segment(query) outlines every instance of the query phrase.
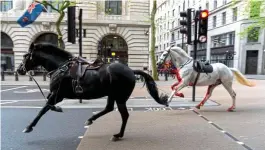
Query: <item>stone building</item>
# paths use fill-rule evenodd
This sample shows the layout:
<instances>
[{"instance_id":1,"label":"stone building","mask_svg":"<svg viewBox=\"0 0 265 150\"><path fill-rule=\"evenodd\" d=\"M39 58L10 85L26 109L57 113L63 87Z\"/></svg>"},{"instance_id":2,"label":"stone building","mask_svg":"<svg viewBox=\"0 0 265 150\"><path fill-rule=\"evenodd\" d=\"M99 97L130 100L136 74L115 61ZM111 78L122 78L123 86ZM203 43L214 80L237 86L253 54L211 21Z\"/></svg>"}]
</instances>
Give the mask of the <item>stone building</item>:
<instances>
[{"instance_id":1,"label":"stone building","mask_svg":"<svg viewBox=\"0 0 265 150\"><path fill-rule=\"evenodd\" d=\"M157 41L157 54L161 53L161 51L171 44L179 45L181 48L183 40L184 47L191 56L193 56L193 46L186 46L186 37L181 35L179 21L182 19L179 13L182 11L186 11L187 8L193 8L198 10L200 6L202 10L205 9L209 10L208 27L208 36L207 43L197 45L197 59L204 61L209 59L211 63L219 62L223 63L230 67L238 68L243 74L265 74L265 39L264 28L258 27L248 33L245 37L242 37L238 34L254 22L250 19L250 15L245 12L246 1L238 1L232 5L233 0L202 0L198 1L194 0L180 0L177 2L174 0L158 0L158 11L156 17L158 24L156 39ZM262 9L264 4L259 7L249 8L250 12L253 9L260 9L260 16L264 15ZM257 33L257 37L250 36L253 32ZM194 33L194 24L191 29Z\"/></svg>"},{"instance_id":2,"label":"stone building","mask_svg":"<svg viewBox=\"0 0 265 150\"><path fill-rule=\"evenodd\" d=\"M83 8L83 45L83 53L82 55L88 59L94 59L98 56L106 57L106 61L119 60L133 69L142 69L144 65L148 65L149 55L149 37L148 33L150 25L149 19L150 7L149 1L135 0L122 0L112 1L114 0L99 1L83 0L77 5L76 12L76 28L78 32L78 22L79 9ZM48 12L42 12L42 13L33 24L23 28L18 25L17 20L27 9L33 0L1 0L1 40L2 44L1 45L2 69L4 65L5 70L14 70L22 60L22 56L28 51L29 45L33 42L39 42L43 41L50 42L54 44L58 44L57 40L57 36L55 28L55 23L58 17L58 14L50 8L46 8ZM78 33L76 31L76 44L74 44L67 42L67 13L61 26L61 30L63 34L63 43L61 43L66 50L78 55L79 50ZM115 56L111 54L115 51Z\"/></svg>"}]
</instances>

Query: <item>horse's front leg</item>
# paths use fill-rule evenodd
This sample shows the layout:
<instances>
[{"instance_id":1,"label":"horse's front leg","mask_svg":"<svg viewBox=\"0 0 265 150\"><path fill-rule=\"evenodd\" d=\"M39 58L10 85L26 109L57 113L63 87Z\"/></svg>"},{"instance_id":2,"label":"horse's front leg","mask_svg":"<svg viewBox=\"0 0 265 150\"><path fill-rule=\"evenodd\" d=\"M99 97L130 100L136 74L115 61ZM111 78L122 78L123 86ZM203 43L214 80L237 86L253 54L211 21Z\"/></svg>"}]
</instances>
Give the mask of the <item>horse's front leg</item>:
<instances>
[{"instance_id":1,"label":"horse's front leg","mask_svg":"<svg viewBox=\"0 0 265 150\"><path fill-rule=\"evenodd\" d=\"M176 93L182 89L187 86L184 81L183 79L181 82L180 81L177 87L176 87L174 91L173 90L169 98L168 99L168 105L172 100L172 99L175 94Z\"/></svg>"},{"instance_id":2,"label":"horse's front leg","mask_svg":"<svg viewBox=\"0 0 265 150\"><path fill-rule=\"evenodd\" d=\"M174 90L176 86L178 86L180 82L179 81L175 83L171 86L171 89ZM175 96L178 96L184 98L184 94L182 93L177 92L176 91Z\"/></svg>"},{"instance_id":3,"label":"horse's front leg","mask_svg":"<svg viewBox=\"0 0 265 150\"><path fill-rule=\"evenodd\" d=\"M55 112L57 107L55 106L53 106L57 103L56 101L56 95L54 94L49 94L47 98L48 98L48 101L45 105L40 111L39 113L34 119L29 126L26 127L23 131L24 133L28 133L32 131L34 126L36 126L36 125L42 116L50 109L54 110ZM62 101L61 100L59 101L58 102ZM58 101L58 97L57 99Z\"/></svg>"}]
</instances>

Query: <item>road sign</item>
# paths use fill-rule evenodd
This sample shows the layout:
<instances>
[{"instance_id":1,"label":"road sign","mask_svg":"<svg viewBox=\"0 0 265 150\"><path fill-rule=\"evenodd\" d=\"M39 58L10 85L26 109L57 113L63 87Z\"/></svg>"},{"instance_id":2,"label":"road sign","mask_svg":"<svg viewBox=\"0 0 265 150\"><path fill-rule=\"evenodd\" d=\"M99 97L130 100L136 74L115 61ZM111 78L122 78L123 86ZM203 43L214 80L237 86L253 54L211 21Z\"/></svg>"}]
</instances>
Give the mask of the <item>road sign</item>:
<instances>
[{"instance_id":1,"label":"road sign","mask_svg":"<svg viewBox=\"0 0 265 150\"><path fill-rule=\"evenodd\" d=\"M200 36L199 39L199 41L203 43L206 42L207 39L206 36Z\"/></svg>"}]
</instances>

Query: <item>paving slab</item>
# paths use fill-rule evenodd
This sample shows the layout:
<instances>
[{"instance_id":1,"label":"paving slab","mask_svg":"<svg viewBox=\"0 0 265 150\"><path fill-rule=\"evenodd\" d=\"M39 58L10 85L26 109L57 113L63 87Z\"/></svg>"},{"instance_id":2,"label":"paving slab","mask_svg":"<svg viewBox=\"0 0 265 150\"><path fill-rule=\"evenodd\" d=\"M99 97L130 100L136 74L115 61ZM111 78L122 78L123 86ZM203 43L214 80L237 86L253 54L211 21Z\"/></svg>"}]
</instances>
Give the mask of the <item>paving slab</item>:
<instances>
[{"instance_id":1,"label":"paving slab","mask_svg":"<svg viewBox=\"0 0 265 150\"><path fill-rule=\"evenodd\" d=\"M240 150L245 149L243 146L237 143L226 135L215 128L215 127L208 123L192 111L188 110L178 110L176 111L146 112L130 112L130 116L123 140L115 142L111 141L110 138L119 131L121 123L121 118L118 112L112 112L100 118L89 127L85 133L77 149L78 150L164 150L196 150L216 150L220 149L225 150Z\"/></svg>"}]
</instances>

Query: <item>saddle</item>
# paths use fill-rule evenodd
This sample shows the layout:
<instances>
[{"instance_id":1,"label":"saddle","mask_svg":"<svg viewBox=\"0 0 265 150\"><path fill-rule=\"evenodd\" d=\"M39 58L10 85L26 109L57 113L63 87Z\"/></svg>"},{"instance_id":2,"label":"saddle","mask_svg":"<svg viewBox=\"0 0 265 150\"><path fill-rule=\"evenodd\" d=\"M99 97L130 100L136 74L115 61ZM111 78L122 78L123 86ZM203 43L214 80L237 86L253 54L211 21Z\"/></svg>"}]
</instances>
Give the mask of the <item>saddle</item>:
<instances>
[{"instance_id":1,"label":"saddle","mask_svg":"<svg viewBox=\"0 0 265 150\"><path fill-rule=\"evenodd\" d=\"M104 63L103 64L102 60L97 59L93 61L89 61L79 56L77 57L76 57L71 60L72 62L70 69L70 76L75 79L76 79L77 83L76 87L75 89L76 93L83 93L83 90L81 86L80 85L80 81L83 77L86 71L89 70L96 70L100 68Z\"/></svg>"},{"instance_id":2,"label":"saddle","mask_svg":"<svg viewBox=\"0 0 265 150\"><path fill-rule=\"evenodd\" d=\"M209 61L204 62L196 61L195 62L193 66L194 70L199 73L212 73L213 72L213 68L211 64L210 65Z\"/></svg>"}]
</instances>

